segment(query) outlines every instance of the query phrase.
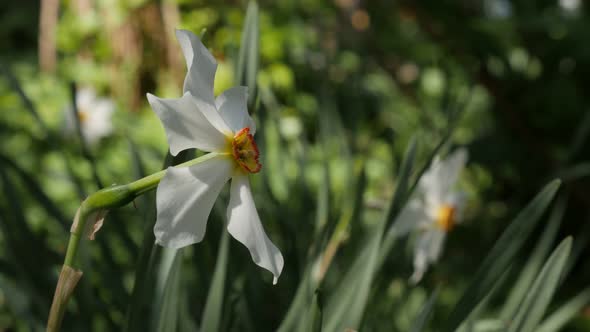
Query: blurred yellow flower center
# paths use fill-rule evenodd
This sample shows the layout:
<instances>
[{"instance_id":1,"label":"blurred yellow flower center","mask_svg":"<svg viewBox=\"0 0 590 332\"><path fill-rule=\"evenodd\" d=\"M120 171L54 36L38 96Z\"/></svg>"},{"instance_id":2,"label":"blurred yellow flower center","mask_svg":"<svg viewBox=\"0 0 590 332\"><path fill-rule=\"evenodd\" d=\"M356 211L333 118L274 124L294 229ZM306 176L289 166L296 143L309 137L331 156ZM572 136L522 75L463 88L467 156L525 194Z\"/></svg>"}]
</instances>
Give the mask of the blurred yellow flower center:
<instances>
[{"instance_id":1,"label":"blurred yellow flower center","mask_svg":"<svg viewBox=\"0 0 590 332\"><path fill-rule=\"evenodd\" d=\"M77 115L80 123L85 123L88 119L88 113L84 111L78 111Z\"/></svg>"},{"instance_id":2,"label":"blurred yellow flower center","mask_svg":"<svg viewBox=\"0 0 590 332\"><path fill-rule=\"evenodd\" d=\"M246 171L250 173L255 173L259 172L262 166L259 161L259 152L253 137L250 133L250 130L247 126L235 134L232 141L232 154L237 164L240 166Z\"/></svg>"},{"instance_id":3,"label":"blurred yellow flower center","mask_svg":"<svg viewBox=\"0 0 590 332\"><path fill-rule=\"evenodd\" d=\"M436 225L442 230L448 233L454 227L456 222L455 218L456 208L451 205L444 205L439 207L437 213Z\"/></svg>"}]
</instances>

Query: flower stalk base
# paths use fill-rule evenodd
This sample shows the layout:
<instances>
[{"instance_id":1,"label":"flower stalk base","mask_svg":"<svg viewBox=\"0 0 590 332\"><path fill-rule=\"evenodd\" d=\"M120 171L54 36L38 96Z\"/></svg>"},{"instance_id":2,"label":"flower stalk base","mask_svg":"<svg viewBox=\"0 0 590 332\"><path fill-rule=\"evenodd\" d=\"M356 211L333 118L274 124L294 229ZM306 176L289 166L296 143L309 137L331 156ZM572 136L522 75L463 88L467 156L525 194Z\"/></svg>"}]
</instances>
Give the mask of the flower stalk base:
<instances>
[{"instance_id":1,"label":"flower stalk base","mask_svg":"<svg viewBox=\"0 0 590 332\"><path fill-rule=\"evenodd\" d=\"M76 255L82 238L87 237L91 240L102 225L102 220L108 210L126 205L139 196L156 188L160 181L165 175L167 170L163 170L125 185L116 185L102 189L92 194L83 201L75 216L70 232L71 232L62 269L57 284L47 324L46 331L51 332L59 331L66 309L67 304L72 295L77 284L83 274L76 261ZM210 159L219 155L219 153L211 153L175 166L177 167L188 167Z\"/></svg>"}]
</instances>

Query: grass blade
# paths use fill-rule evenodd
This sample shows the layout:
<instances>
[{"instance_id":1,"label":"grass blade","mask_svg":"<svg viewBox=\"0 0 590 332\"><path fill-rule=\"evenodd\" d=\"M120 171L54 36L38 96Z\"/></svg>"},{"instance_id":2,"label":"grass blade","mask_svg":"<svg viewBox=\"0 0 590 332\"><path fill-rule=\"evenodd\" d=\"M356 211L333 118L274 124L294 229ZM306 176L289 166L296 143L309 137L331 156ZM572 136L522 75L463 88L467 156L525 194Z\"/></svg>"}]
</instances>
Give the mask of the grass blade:
<instances>
[{"instance_id":1,"label":"grass blade","mask_svg":"<svg viewBox=\"0 0 590 332\"><path fill-rule=\"evenodd\" d=\"M432 314L435 302L438 297L439 289L438 287L430 297L423 307L420 313L416 318L413 323L409 331L410 332L422 332L426 326L427 323Z\"/></svg>"},{"instance_id":2,"label":"grass blade","mask_svg":"<svg viewBox=\"0 0 590 332\"><path fill-rule=\"evenodd\" d=\"M415 137L413 137L410 142L406 150L400 169L398 176L398 181L393 198L386 216L386 233L381 247L380 264L384 262L392 247L396 237L394 229L392 226L395 224L395 219L400 211L410 192L408 188L410 176L414 166L417 143Z\"/></svg>"},{"instance_id":3,"label":"grass blade","mask_svg":"<svg viewBox=\"0 0 590 332\"><path fill-rule=\"evenodd\" d=\"M179 313L178 309L181 305L180 294L181 257L182 250L168 248L163 248L163 257L159 272L156 293L157 304L153 313L156 320L157 332L176 331L179 320Z\"/></svg>"},{"instance_id":4,"label":"grass blade","mask_svg":"<svg viewBox=\"0 0 590 332\"><path fill-rule=\"evenodd\" d=\"M590 288L587 288L575 296L556 310L548 317L544 320L536 330L536 332L555 332L559 331L574 317L590 302Z\"/></svg>"},{"instance_id":5,"label":"grass blade","mask_svg":"<svg viewBox=\"0 0 590 332\"><path fill-rule=\"evenodd\" d=\"M229 248L229 232L222 231L220 244L214 273L212 279L202 317L201 330L204 331L219 331L222 323L222 313L224 298Z\"/></svg>"},{"instance_id":6,"label":"grass blade","mask_svg":"<svg viewBox=\"0 0 590 332\"><path fill-rule=\"evenodd\" d=\"M315 292L313 301L310 310L309 314L310 320L310 325L308 331L317 332L321 332L322 330L323 310L322 295L320 290L316 290Z\"/></svg>"},{"instance_id":7,"label":"grass blade","mask_svg":"<svg viewBox=\"0 0 590 332\"><path fill-rule=\"evenodd\" d=\"M566 203L565 198L562 196L558 201L553 209L552 213L541 237L522 271L512 289L503 307L499 318L504 321L508 321L512 319L516 313L524 298L529 285L531 285L537 275L552 247L561 223L561 220L565 211Z\"/></svg>"},{"instance_id":8,"label":"grass blade","mask_svg":"<svg viewBox=\"0 0 590 332\"><path fill-rule=\"evenodd\" d=\"M541 320L559 284L566 262L571 250L572 242L572 237L564 239L547 261L529 291L509 329L508 332L533 332Z\"/></svg>"},{"instance_id":9,"label":"grass blade","mask_svg":"<svg viewBox=\"0 0 590 332\"><path fill-rule=\"evenodd\" d=\"M253 107L257 92L256 79L258 70L259 56L259 33L258 20L259 12L257 3L254 1L249 1L247 9L244 23L240 49L239 53L236 77L236 82L238 85L247 86L249 94L248 101L249 110L253 110Z\"/></svg>"},{"instance_id":10,"label":"grass blade","mask_svg":"<svg viewBox=\"0 0 590 332\"><path fill-rule=\"evenodd\" d=\"M347 328L358 329L361 322L368 299L372 283L378 264L379 252L382 236L382 225L378 225L372 230L372 234L368 236L365 246L355 260L336 289L333 290L331 298L328 301L325 312L325 323L324 327L325 331L342 331Z\"/></svg>"},{"instance_id":11,"label":"grass blade","mask_svg":"<svg viewBox=\"0 0 590 332\"><path fill-rule=\"evenodd\" d=\"M144 196L151 196L151 199L145 199L143 209L145 226L139 258L135 274L135 280L130 302L127 311L124 331L145 331L149 326L149 321L144 318L151 315L150 310L154 313L161 313L160 306L164 290L162 285L166 277L162 269L156 277L154 271L157 260L162 250L160 246L156 245L153 230L156 220L156 214L155 201L153 198L154 193L149 193ZM187 150L180 152L175 158L168 153L163 164L163 170L169 166L178 164L188 160L194 157L194 150ZM137 178L143 177L143 168L138 154L130 140L130 147ZM156 287L154 292L154 283L158 283L160 287ZM157 321L156 317L153 321Z\"/></svg>"},{"instance_id":12,"label":"grass blade","mask_svg":"<svg viewBox=\"0 0 590 332\"><path fill-rule=\"evenodd\" d=\"M513 259L528 237L554 197L560 185L560 180L554 180L545 186L543 190L525 207L503 233L482 263L474 276L473 281L464 293L451 313L447 322L441 331L455 331L468 316L477 305L489 292L493 287L496 282L511 264Z\"/></svg>"},{"instance_id":13,"label":"grass blade","mask_svg":"<svg viewBox=\"0 0 590 332\"><path fill-rule=\"evenodd\" d=\"M23 169L13 161L2 155L0 155L0 162L9 167L10 167L25 185L34 199L46 210L47 214L53 217L60 223L64 230L69 231L70 225L70 221L42 189L40 185L35 180L34 176Z\"/></svg>"}]
</instances>

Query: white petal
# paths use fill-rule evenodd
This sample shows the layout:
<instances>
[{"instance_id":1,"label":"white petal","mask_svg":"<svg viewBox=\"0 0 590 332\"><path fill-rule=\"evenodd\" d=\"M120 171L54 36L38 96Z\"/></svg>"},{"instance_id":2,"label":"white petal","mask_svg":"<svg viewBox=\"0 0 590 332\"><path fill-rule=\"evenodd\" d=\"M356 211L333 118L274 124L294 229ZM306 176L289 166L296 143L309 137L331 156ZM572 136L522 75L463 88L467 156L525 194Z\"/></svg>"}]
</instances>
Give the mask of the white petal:
<instances>
[{"instance_id":1,"label":"white petal","mask_svg":"<svg viewBox=\"0 0 590 332\"><path fill-rule=\"evenodd\" d=\"M432 229L421 233L415 244L414 265L414 272L410 279L413 284L417 283L421 280L429 265L437 261L440 256L445 237L445 233L436 229Z\"/></svg>"},{"instance_id":2,"label":"white petal","mask_svg":"<svg viewBox=\"0 0 590 332\"><path fill-rule=\"evenodd\" d=\"M79 89L76 92L76 105L79 111L88 111L88 110L94 102L96 98L96 95L95 90L89 87L84 87Z\"/></svg>"},{"instance_id":3,"label":"white petal","mask_svg":"<svg viewBox=\"0 0 590 332\"><path fill-rule=\"evenodd\" d=\"M233 162L224 156L219 156L188 167L169 167L166 174L158 186L156 199L157 207L157 219L154 231L157 243L167 247L179 248L202 241L205 233L207 220L214 204L223 186L230 179Z\"/></svg>"},{"instance_id":4,"label":"white petal","mask_svg":"<svg viewBox=\"0 0 590 332\"><path fill-rule=\"evenodd\" d=\"M248 92L247 87L239 86L238 87L234 87L227 90L218 96L215 103L217 108L225 122L230 128L232 131L236 132L246 127L250 127L250 132L253 136L255 134L256 128L252 119L248 113L247 106Z\"/></svg>"},{"instance_id":5,"label":"white petal","mask_svg":"<svg viewBox=\"0 0 590 332\"><path fill-rule=\"evenodd\" d=\"M182 150L190 148L196 148L205 151L218 151L224 149L226 142L225 135L221 132L209 121L209 117L205 116L205 112L212 112L206 107L199 107L194 98L189 93L185 93L180 99L162 99L150 94L147 94L148 101L162 122L166 132L171 154L176 155Z\"/></svg>"},{"instance_id":6,"label":"white petal","mask_svg":"<svg viewBox=\"0 0 590 332\"><path fill-rule=\"evenodd\" d=\"M414 257L413 266L414 264L414 271L411 277L410 278L410 282L413 284L417 284L423 277L423 276L427 269L428 265L426 253L422 250L423 251L416 250Z\"/></svg>"},{"instance_id":7,"label":"white petal","mask_svg":"<svg viewBox=\"0 0 590 332\"><path fill-rule=\"evenodd\" d=\"M230 128L217 110L215 104L209 103L197 97L193 97L192 99L196 106L213 126L220 132L226 136L233 137L234 133Z\"/></svg>"},{"instance_id":8,"label":"white petal","mask_svg":"<svg viewBox=\"0 0 590 332\"><path fill-rule=\"evenodd\" d=\"M230 202L228 206L227 215L229 221L228 228L229 233L237 240L243 244L249 249L252 259L257 265L266 269L274 274L273 284L277 284L276 283L284 265L284 261L280 251L270 240L265 233L263 228L255 206L247 176L240 175L232 177L231 186Z\"/></svg>"},{"instance_id":9,"label":"white petal","mask_svg":"<svg viewBox=\"0 0 590 332\"><path fill-rule=\"evenodd\" d=\"M393 228L397 236L401 236L406 234L413 229L419 228L429 222L429 219L425 212L424 204L420 199L414 198L409 201L400 213L397 219L393 225Z\"/></svg>"},{"instance_id":10,"label":"white petal","mask_svg":"<svg viewBox=\"0 0 590 332\"><path fill-rule=\"evenodd\" d=\"M464 192L458 191L448 193L444 199L446 204L453 206L455 209L454 217L456 223L460 223L463 221L464 213L465 208L467 200L467 196Z\"/></svg>"},{"instance_id":11,"label":"white petal","mask_svg":"<svg viewBox=\"0 0 590 332\"><path fill-rule=\"evenodd\" d=\"M446 195L450 193L467 161L467 151L463 147L455 151L444 160L440 160L438 157L434 159L430 168L422 177L420 181L420 186L421 190L424 194L428 204L437 206L443 203Z\"/></svg>"},{"instance_id":12,"label":"white petal","mask_svg":"<svg viewBox=\"0 0 590 332\"><path fill-rule=\"evenodd\" d=\"M209 104L214 104L214 100L213 87L217 63L212 55L196 35L189 31L183 30L176 30L176 35L182 49L187 66L188 71L184 83L184 92L189 92L194 96L200 98Z\"/></svg>"},{"instance_id":13,"label":"white petal","mask_svg":"<svg viewBox=\"0 0 590 332\"><path fill-rule=\"evenodd\" d=\"M428 244L428 255L430 263L434 263L438 261L441 255L444 243L446 236L445 232L437 229L429 231L430 235L430 240Z\"/></svg>"}]
</instances>

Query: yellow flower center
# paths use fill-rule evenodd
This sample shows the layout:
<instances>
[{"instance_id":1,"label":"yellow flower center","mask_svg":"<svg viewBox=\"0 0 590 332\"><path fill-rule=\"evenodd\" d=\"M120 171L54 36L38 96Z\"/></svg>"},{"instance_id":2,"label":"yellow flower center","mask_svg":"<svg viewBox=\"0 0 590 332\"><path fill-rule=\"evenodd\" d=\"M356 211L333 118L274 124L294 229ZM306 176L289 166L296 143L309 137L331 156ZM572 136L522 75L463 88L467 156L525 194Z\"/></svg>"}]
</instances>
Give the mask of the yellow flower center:
<instances>
[{"instance_id":1,"label":"yellow flower center","mask_svg":"<svg viewBox=\"0 0 590 332\"><path fill-rule=\"evenodd\" d=\"M259 172L262 166L259 161L259 152L253 137L250 133L250 129L247 127L236 133L231 142L232 144L232 154L237 164L240 166L246 171L250 173L255 173Z\"/></svg>"},{"instance_id":2,"label":"yellow flower center","mask_svg":"<svg viewBox=\"0 0 590 332\"><path fill-rule=\"evenodd\" d=\"M455 226L456 222L455 218L456 210L455 206L449 205L444 205L439 207L437 213L436 225L443 231L448 232Z\"/></svg>"},{"instance_id":3,"label":"yellow flower center","mask_svg":"<svg viewBox=\"0 0 590 332\"><path fill-rule=\"evenodd\" d=\"M79 110L77 114L80 123L84 123L88 120L88 116L89 117L87 112Z\"/></svg>"}]
</instances>

